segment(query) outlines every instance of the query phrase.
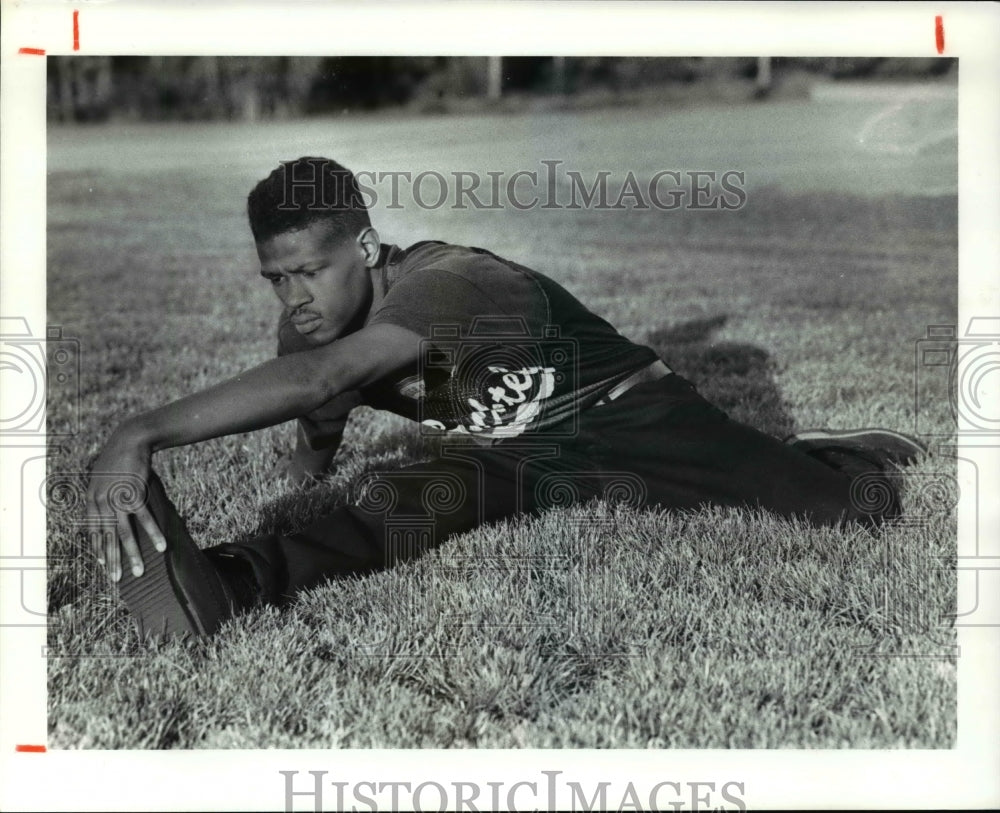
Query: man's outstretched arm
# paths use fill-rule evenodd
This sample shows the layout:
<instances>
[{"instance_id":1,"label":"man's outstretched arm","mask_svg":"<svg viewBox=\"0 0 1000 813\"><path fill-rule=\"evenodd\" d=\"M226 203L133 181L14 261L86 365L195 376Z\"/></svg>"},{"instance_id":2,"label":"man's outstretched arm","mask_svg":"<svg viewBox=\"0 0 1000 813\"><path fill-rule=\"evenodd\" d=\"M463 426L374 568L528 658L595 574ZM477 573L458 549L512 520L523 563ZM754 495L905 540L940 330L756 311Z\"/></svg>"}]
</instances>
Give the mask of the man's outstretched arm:
<instances>
[{"instance_id":1,"label":"man's outstretched arm","mask_svg":"<svg viewBox=\"0 0 1000 813\"><path fill-rule=\"evenodd\" d=\"M362 388L417 358L420 338L402 327L381 323L319 348L275 358L217 385L125 421L112 435L94 463L93 472L112 476L92 477L88 494L88 511L94 530L91 541L98 558L104 562L113 581L121 577L122 547L134 573L142 573L142 562L127 512L112 510L108 492L114 488L113 476L134 476L147 483L152 455L156 451L271 426L307 414L343 391ZM167 544L144 506L135 512L135 519L151 537L160 551L165 550Z\"/></svg>"}]
</instances>

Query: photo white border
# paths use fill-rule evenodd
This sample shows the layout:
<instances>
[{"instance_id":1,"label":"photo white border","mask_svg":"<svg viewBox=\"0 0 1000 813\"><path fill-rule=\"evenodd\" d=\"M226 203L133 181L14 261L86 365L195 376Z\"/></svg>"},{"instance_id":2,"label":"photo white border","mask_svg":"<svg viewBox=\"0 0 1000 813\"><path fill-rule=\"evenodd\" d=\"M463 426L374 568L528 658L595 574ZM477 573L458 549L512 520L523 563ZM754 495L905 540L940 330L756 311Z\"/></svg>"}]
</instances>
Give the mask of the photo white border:
<instances>
[{"instance_id":1,"label":"photo white border","mask_svg":"<svg viewBox=\"0 0 1000 813\"><path fill-rule=\"evenodd\" d=\"M71 14L79 10L81 54L422 54L490 55L501 46L505 55L626 55L935 56L935 15L943 15L946 56L959 56L960 331L972 316L999 316L1000 178L996 146L1000 141L1000 7L973 3L860 3L458 2L130 2L25 2L4 5L2 37L2 174L0 186L0 312L45 326L46 58L17 52L20 47L42 48L49 55L73 53ZM996 627L960 630L958 747L947 751L648 751L542 750L69 752L15 753L16 744L46 742L45 629L0 627L0 810L225 809L284 809L284 784L278 770L328 770L327 779L507 781L540 778L540 770L564 770L561 780L628 782L743 781L749 808L1000 807L1000 651ZM12 522L44 539L44 514L19 517L19 460L27 452L0 438L0 516L6 531ZM990 500L980 500L979 554L996 556L997 514ZM979 466L981 494L999 493L995 447L968 451ZM16 556L20 534L2 533L3 557ZM975 537L966 513L960 515L960 541ZM994 585L996 573L979 580Z\"/></svg>"}]
</instances>

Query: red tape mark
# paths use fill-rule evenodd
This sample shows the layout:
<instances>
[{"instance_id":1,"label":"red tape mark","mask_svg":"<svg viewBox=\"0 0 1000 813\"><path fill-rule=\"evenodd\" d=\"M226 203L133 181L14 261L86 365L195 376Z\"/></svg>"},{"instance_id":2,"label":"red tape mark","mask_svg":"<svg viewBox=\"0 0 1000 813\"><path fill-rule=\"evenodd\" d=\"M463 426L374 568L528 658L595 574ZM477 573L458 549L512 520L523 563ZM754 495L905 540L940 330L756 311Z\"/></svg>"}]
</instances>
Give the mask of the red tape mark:
<instances>
[{"instance_id":1,"label":"red tape mark","mask_svg":"<svg viewBox=\"0 0 1000 813\"><path fill-rule=\"evenodd\" d=\"M73 14L73 50L80 50L79 22L79 11L74 9Z\"/></svg>"},{"instance_id":2,"label":"red tape mark","mask_svg":"<svg viewBox=\"0 0 1000 813\"><path fill-rule=\"evenodd\" d=\"M38 55L45 55L45 49L37 48L25 47L21 47L18 51L19 54Z\"/></svg>"},{"instance_id":3,"label":"red tape mark","mask_svg":"<svg viewBox=\"0 0 1000 813\"><path fill-rule=\"evenodd\" d=\"M45 745L22 744L18 744L14 747L16 752L20 752L43 753L47 750Z\"/></svg>"},{"instance_id":4,"label":"red tape mark","mask_svg":"<svg viewBox=\"0 0 1000 813\"><path fill-rule=\"evenodd\" d=\"M942 54L945 46L943 18L940 14L935 17L935 37L937 53Z\"/></svg>"}]
</instances>

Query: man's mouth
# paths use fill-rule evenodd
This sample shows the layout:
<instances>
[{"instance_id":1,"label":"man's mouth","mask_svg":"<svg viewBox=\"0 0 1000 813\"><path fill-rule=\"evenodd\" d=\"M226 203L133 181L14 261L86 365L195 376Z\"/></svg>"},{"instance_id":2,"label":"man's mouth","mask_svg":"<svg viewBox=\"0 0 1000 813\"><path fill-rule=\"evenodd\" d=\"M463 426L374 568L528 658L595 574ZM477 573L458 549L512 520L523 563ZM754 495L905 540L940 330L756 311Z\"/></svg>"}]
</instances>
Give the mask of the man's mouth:
<instances>
[{"instance_id":1,"label":"man's mouth","mask_svg":"<svg viewBox=\"0 0 1000 813\"><path fill-rule=\"evenodd\" d=\"M322 318L317 314L310 312L300 312L293 315L290 320L298 332L303 333L310 333L319 328L322 322Z\"/></svg>"}]
</instances>

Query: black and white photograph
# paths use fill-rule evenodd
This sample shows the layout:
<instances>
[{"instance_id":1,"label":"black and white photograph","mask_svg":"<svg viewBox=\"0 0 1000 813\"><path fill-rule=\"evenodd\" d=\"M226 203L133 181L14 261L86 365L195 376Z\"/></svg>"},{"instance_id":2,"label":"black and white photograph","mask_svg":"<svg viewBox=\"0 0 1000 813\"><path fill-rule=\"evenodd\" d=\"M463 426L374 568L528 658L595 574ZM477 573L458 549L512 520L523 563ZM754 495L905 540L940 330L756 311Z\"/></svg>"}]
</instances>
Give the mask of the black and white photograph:
<instances>
[{"instance_id":1,"label":"black and white photograph","mask_svg":"<svg viewBox=\"0 0 1000 813\"><path fill-rule=\"evenodd\" d=\"M767 796L735 757L749 752L864 766L864 754L956 754L962 743L959 688L978 643L996 644L996 541L988 536L1000 419L995 353L1000 327L995 287L977 295L960 173L965 60L949 48L948 14L925 10L926 51L836 46L821 55L757 47L631 53L560 47L528 54L497 39L489 48L391 49L246 49L88 47L88 6L62 14L59 49L5 40L4 59L38 59L31 91L45 141L3 161L40 178L45 222L18 247L5 183L3 344L5 508L5 593L5 644L29 633L41 727L3 736L19 760L193 751L224 764L244 752L280 752L262 809L717 809L838 804L829 791L805 785ZM479 778L408 771L406 754L474 754ZM680 771L670 754L728 753L710 769ZM384 751L394 760L348 776L340 758ZM573 758L604 754L616 767L572 772ZM43 311L17 303L31 279L43 292ZM161 803L148 790L119 803L134 810ZM996 780L985 781L970 798L995 801ZM482 4L482 37L501 12ZM996 273L996 257L986 254L975 274ZM522 767L490 776L507 754ZM876 809L901 798L867 796Z\"/></svg>"}]
</instances>

